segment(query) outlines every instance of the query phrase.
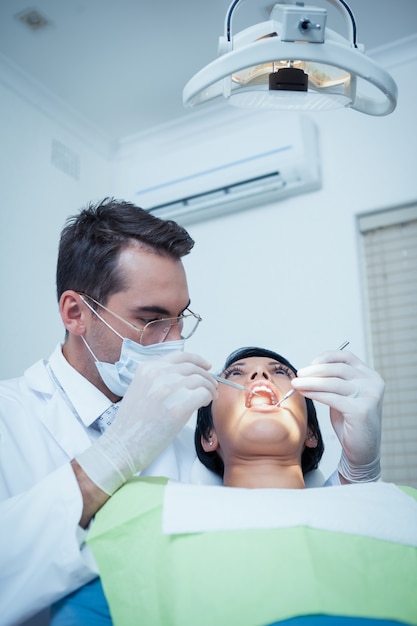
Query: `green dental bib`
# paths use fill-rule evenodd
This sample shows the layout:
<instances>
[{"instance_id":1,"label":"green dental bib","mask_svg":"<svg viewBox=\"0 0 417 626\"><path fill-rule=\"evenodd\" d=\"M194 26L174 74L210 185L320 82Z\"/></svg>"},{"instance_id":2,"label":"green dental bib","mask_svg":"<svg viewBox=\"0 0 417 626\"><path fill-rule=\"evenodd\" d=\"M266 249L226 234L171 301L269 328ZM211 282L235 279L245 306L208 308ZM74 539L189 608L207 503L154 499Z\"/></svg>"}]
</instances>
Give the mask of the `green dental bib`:
<instances>
[{"instance_id":1,"label":"green dental bib","mask_svg":"<svg viewBox=\"0 0 417 626\"><path fill-rule=\"evenodd\" d=\"M99 567L104 589L110 608L114 626L234 626L262 626L300 615L339 615L397 620L417 626L417 548L370 537L315 529L304 526L274 529L224 531L169 535L162 534L162 514L166 479L144 477L131 480L114 495L97 515L89 535L88 541ZM403 489L412 497L417 499L417 490Z\"/></svg>"}]
</instances>

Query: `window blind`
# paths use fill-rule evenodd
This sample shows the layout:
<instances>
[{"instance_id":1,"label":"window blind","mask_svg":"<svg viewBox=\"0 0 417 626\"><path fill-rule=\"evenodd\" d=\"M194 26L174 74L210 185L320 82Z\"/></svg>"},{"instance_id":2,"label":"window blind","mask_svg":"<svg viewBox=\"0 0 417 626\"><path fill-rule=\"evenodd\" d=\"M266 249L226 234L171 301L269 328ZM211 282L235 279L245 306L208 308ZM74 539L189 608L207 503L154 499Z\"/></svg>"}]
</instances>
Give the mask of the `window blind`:
<instances>
[{"instance_id":1,"label":"window blind","mask_svg":"<svg viewBox=\"0 0 417 626\"><path fill-rule=\"evenodd\" d=\"M382 438L382 480L417 487L417 205L359 217L363 259L364 297L366 304L370 346L373 366L385 380L386 388L384 399Z\"/></svg>"}]
</instances>

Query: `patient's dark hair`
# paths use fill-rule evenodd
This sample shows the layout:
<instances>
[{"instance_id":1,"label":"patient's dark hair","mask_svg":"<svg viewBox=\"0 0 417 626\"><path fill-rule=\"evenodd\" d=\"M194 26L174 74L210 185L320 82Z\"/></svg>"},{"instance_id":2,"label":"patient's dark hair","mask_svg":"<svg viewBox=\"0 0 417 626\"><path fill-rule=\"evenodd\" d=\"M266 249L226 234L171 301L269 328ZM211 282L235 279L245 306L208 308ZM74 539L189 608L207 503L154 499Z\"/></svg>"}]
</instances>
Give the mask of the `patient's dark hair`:
<instances>
[{"instance_id":1,"label":"patient's dark hair","mask_svg":"<svg viewBox=\"0 0 417 626\"><path fill-rule=\"evenodd\" d=\"M213 427L212 408L212 402L209 405L198 410L196 427L195 432L195 446L198 457L203 464L209 469L221 477L224 475L224 465L222 460L217 451L209 452L204 451L201 442L202 437L207 440ZM310 471L317 468L324 451L324 445L314 405L311 399L306 398L308 428L310 429L311 435L317 437L317 447L313 448L305 447L301 459L301 466L304 475ZM265 357L279 362L287 366L296 375L297 371L289 361L276 352L267 349L256 347L243 347L235 351L229 355L223 368L223 371L227 370L232 364L240 360L255 357Z\"/></svg>"}]
</instances>

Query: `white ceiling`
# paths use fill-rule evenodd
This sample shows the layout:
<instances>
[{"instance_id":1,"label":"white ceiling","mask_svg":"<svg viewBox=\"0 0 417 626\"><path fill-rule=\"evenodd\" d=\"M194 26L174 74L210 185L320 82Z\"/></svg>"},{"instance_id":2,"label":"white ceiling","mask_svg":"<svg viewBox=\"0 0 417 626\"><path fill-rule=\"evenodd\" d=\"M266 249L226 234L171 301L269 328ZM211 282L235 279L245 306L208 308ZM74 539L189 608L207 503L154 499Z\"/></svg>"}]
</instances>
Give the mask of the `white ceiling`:
<instances>
[{"instance_id":1,"label":"white ceiling","mask_svg":"<svg viewBox=\"0 0 417 626\"><path fill-rule=\"evenodd\" d=\"M217 56L218 37L223 33L224 17L231 0L32 0L0 0L0 60L19 75L27 76L49 92L54 100L58 99L112 142L191 113L182 107L182 89L192 75ZM357 20L358 40L368 51L416 33L417 15L417 0L347 0ZM244 3L237 13L234 24L236 31L266 18L263 6L273 1L253 0ZM46 27L35 31L31 30L18 19L18 14L29 8L38 10L49 22ZM316 0L311 3L329 8L328 26L337 27L343 35L343 24L337 11L323 0Z\"/></svg>"}]
</instances>

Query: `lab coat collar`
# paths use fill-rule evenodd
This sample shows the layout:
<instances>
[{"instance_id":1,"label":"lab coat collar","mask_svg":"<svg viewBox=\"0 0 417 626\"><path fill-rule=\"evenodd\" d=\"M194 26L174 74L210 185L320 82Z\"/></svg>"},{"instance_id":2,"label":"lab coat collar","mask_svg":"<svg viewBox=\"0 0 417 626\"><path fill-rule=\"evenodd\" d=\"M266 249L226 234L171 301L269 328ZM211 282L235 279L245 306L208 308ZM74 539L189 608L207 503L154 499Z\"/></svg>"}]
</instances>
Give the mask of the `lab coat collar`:
<instances>
[{"instance_id":1,"label":"lab coat collar","mask_svg":"<svg viewBox=\"0 0 417 626\"><path fill-rule=\"evenodd\" d=\"M72 370L72 366L65 367L66 362L62 354L61 347L59 344L51 357L52 364L45 360L40 360L25 371L24 380L28 388L32 417L42 422L49 433L70 459L91 445L92 441L99 436L99 432L87 427L86 421L91 422L94 418L88 419L87 410L82 407L83 395L85 388L82 382L76 389L72 388L71 375L65 376L66 369ZM63 391L64 385L67 393L71 389L71 401L65 401ZM75 407L72 407L72 402L79 395L76 405L81 415L76 414ZM51 368L62 359L63 363L57 365L56 372ZM89 399L86 403L86 407L92 407ZM86 397L91 398L87 391ZM101 409L97 408L94 414Z\"/></svg>"},{"instance_id":2,"label":"lab coat collar","mask_svg":"<svg viewBox=\"0 0 417 626\"><path fill-rule=\"evenodd\" d=\"M49 360L49 364L55 377L58 381L83 424L88 427L112 404L108 398L67 362L62 352L62 345L58 343Z\"/></svg>"}]
</instances>

